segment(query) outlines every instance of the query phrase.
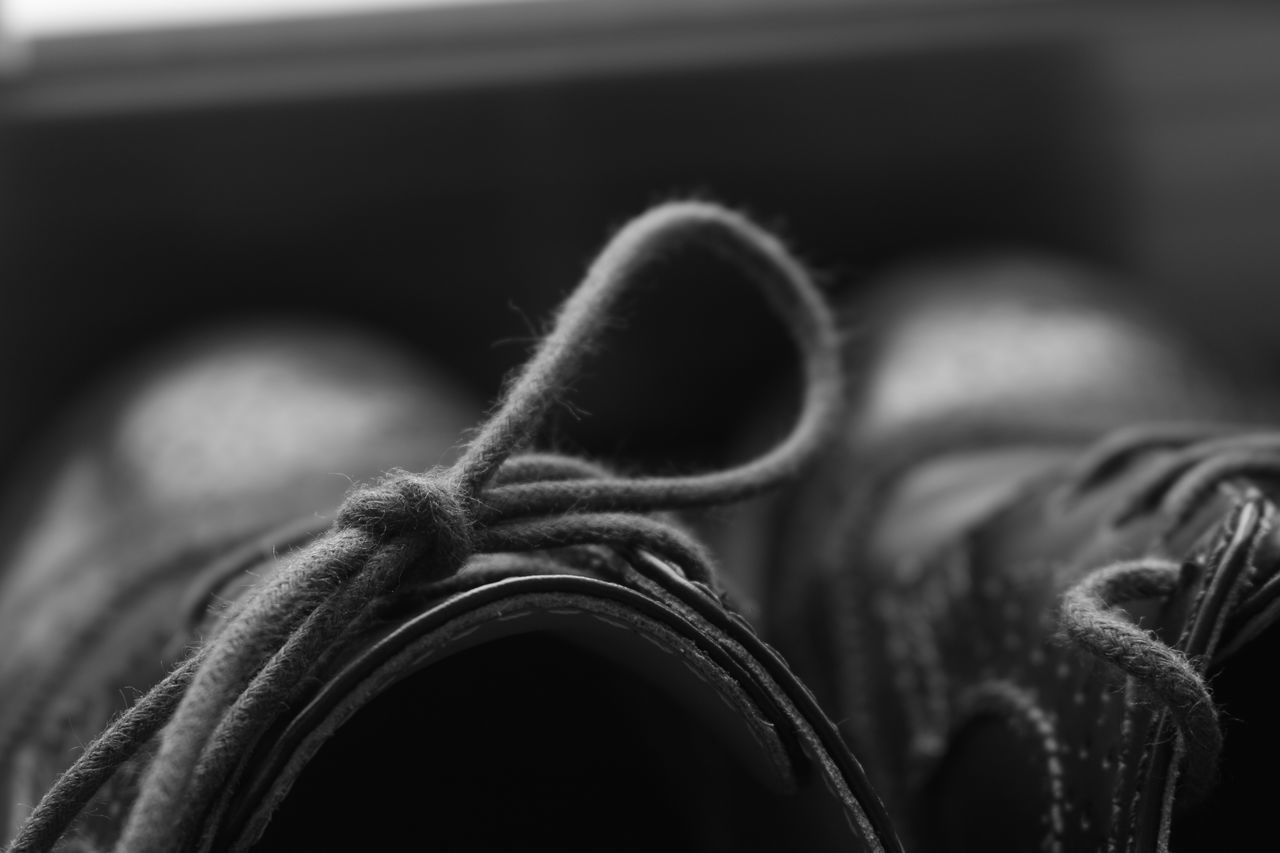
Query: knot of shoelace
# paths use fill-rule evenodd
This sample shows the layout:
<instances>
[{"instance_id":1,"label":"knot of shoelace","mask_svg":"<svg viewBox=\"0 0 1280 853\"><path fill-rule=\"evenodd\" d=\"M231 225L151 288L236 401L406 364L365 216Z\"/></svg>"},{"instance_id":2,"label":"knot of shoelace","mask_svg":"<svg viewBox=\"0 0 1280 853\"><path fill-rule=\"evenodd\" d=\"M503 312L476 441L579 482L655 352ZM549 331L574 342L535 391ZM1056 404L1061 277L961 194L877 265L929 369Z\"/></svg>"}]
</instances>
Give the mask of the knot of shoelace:
<instances>
[{"instance_id":1,"label":"knot of shoelace","mask_svg":"<svg viewBox=\"0 0 1280 853\"><path fill-rule=\"evenodd\" d=\"M339 510L334 527L339 530L358 530L380 541L387 541L400 537L414 537L427 553L423 563L443 571L462 564L476 550L472 532L473 521L466 501L459 493L457 485L441 470L423 474L397 470L390 472L379 482L362 488L349 495Z\"/></svg>"},{"instance_id":2,"label":"knot of shoelace","mask_svg":"<svg viewBox=\"0 0 1280 853\"><path fill-rule=\"evenodd\" d=\"M515 552L588 544L642 547L678 565L691 580L709 584L714 574L705 551L681 529L646 513L737 501L776 486L812 458L837 427L843 397L835 320L805 271L777 239L737 213L706 203L677 203L655 208L620 231L593 264L583 282L562 307L554 326L455 466L425 474L398 472L349 496L330 533L290 556L236 607L217 634L93 742L36 807L9 849L16 851L49 850L106 779L159 731L159 745L145 772L116 849L137 853L182 850L202 817L215 810L243 753L302 692L307 681L359 626L370 601L390 592L406 573L430 580L451 578L472 554ZM643 280L656 262L687 243L713 250L762 290L800 350L806 392L792 433L763 456L728 470L678 477L617 477L594 463L547 454L513 455L529 442L604 333L620 298Z\"/></svg>"}]
</instances>

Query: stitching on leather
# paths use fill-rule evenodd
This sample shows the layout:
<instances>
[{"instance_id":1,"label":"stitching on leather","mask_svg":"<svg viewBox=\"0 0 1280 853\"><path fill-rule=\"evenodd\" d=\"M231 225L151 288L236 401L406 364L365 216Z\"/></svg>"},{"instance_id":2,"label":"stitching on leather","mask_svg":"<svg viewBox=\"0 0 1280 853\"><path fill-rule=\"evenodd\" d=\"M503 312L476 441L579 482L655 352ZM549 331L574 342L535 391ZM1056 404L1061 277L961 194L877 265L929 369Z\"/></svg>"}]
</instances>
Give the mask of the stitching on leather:
<instances>
[{"instance_id":1,"label":"stitching on leather","mask_svg":"<svg viewBox=\"0 0 1280 853\"><path fill-rule=\"evenodd\" d=\"M949 681L941 659L935 628L948 607L947 578L929 567L916 595L897 597L890 591L880 596L877 601L886 633L888 650L893 664L893 681L900 694L909 719L910 739L908 746L911 761L929 760L938 757L943 749L950 716Z\"/></svg>"},{"instance_id":2,"label":"stitching on leather","mask_svg":"<svg viewBox=\"0 0 1280 853\"><path fill-rule=\"evenodd\" d=\"M891 681L907 719L908 729L913 735L925 727L925 712L920 701L923 690L918 680L918 673L912 662L910 642L906 634L907 624L905 609L892 595L882 594L876 598L876 607L884 633L886 653L890 664Z\"/></svg>"},{"instance_id":3,"label":"stitching on leather","mask_svg":"<svg viewBox=\"0 0 1280 853\"><path fill-rule=\"evenodd\" d=\"M1131 696L1131 679L1126 677L1124 691L1124 707L1121 721L1120 738L1116 749L1115 784L1111 799L1110 822L1107 839L1107 853L1117 853L1119 841L1119 828L1124 815L1124 800L1122 794L1126 780L1128 765L1127 757L1130 749L1133 733L1133 715L1134 703Z\"/></svg>"},{"instance_id":4,"label":"stitching on leather","mask_svg":"<svg viewBox=\"0 0 1280 853\"><path fill-rule=\"evenodd\" d=\"M1155 747L1165 731L1165 719L1168 713L1160 713L1147 728L1143 747L1133 775L1133 790L1127 808L1127 822L1125 826L1124 851L1132 853L1136 848L1140 810L1144 800L1145 788L1143 780L1149 775ZM1131 710L1137 710L1131 706Z\"/></svg>"},{"instance_id":5,"label":"stitching on leather","mask_svg":"<svg viewBox=\"0 0 1280 853\"><path fill-rule=\"evenodd\" d=\"M961 709L956 732L967 722L984 713L995 713L1013 724L1015 728L1034 740L1043 755L1048 804L1044 817L1046 826L1040 849L1046 853L1062 853L1064 848L1066 802L1061 740L1058 731L1056 715L1039 704L1032 690L1004 679L982 682L966 693L960 703Z\"/></svg>"}]
</instances>

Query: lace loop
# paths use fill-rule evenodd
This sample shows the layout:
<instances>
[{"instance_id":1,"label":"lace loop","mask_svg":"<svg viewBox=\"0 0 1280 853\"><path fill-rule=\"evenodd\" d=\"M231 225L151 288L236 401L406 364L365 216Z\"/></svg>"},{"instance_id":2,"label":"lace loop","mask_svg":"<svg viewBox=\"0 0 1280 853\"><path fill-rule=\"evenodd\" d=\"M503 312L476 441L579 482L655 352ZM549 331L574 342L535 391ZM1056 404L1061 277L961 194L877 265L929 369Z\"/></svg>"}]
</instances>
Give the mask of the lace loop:
<instances>
[{"instance_id":1,"label":"lace loop","mask_svg":"<svg viewBox=\"0 0 1280 853\"><path fill-rule=\"evenodd\" d=\"M842 398L838 341L832 316L802 267L776 238L740 215L711 204L683 203L661 206L625 226L593 264L585 280L561 309L553 329L508 389L501 404L452 468L421 474L397 472L347 498L330 533L292 556L245 598L213 639L92 743L38 805L9 849L16 851L48 850L105 780L163 724L158 751L148 767L116 848L136 853L180 849L217 798L247 746L302 692L306 679L334 650L371 602L388 592L410 570L447 582L472 554L532 550L580 544L616 544L647 549L680 565L690 580L708 585L715 579L709 555L681 529L641 513L731 501L757 494L800 470L838 426ZM689 244L710 247L745 273L762 291L787 326L802 355L806 395L791 435L763 456L728 470L682 477L623 478L593 463L545 454L514 456L532 439L607 327L619 300L666 253Z\"/></svg>"},{"instance_id":2,"label":"lace loop","mask_svg":"<svg viewBox=\"0 0 1280 853\"><path fill-rule=\"evenodd\" d=\"M1059 624L1068 640L1135 681L1147 701L1154 701L1168 709L1185 743L1189 779L1205 780L1214 778L1223 743L1218 714L1204 677L1195 664L1184 655L1126 618L1119 610L1125 603L1166 596L1175 591L1181 581L1182 567L1164 560L1141 560L1118 563L1094 570L1063 595Z\"/></svg>"},{"instance_id":3,"label":"lace loop","mask_svg":"<svg viewBox=\"0 0 1280 853\"><path fill-rule=\"evenodd\" d=\"M585 504L597 511L668 509L706 505L750 497L793 474L837 428L843 399L838 333L827 306L805 270L777 238L740 215L715 205L687 202L661 206L633 221L617 234L592 265L584 281L561 308L554 327L511 386L501 407L485 425L454 468L464 494L478 497L507 457L524 446L595 348L622 296L646 278L650 268L684 246L708 247L734 266L761 291L784 323L801 356L805 387L801 410L789 436L758 458L726 470L686 476L613 479L605 486L549 486L534 495L513 491L506 512L550 513Z\"/></svg>"}]
</instances>

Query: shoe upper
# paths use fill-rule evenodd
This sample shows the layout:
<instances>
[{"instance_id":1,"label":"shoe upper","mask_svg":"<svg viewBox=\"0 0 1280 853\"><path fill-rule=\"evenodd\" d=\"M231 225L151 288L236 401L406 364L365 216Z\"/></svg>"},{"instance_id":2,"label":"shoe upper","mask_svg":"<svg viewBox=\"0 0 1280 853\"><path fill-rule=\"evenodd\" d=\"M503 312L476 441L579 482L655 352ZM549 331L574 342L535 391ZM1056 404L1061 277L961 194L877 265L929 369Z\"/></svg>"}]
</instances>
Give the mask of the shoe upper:
<instances>
[{"instance_id":1,"label":"shoe upper","mask_svg":"<svg viewBox=\"0 0 1280 853\"><path fill-rule=\"evenodd\" d=\"M1035 262L1008 262L937 271L900 280L851 351L862 377L845 440L791 505L783 533L780 608L772 629L835 712L913 850L1155 850L1196 848L1196 824L1231 822L1221 804L1240 798L1232 777L1253 736L1228 722L1260 701L1253 692L1217 690L1247 650L1274 643L1269 580L1277 573L1271 454L1280 443L1265 427L1212 427L1207 422L1268 423L1263 397L1242 395L1143 315L1127 311L1078 273ZM1217 740L1226 729L1226 761Z\"/></svg>"}]
</instances>

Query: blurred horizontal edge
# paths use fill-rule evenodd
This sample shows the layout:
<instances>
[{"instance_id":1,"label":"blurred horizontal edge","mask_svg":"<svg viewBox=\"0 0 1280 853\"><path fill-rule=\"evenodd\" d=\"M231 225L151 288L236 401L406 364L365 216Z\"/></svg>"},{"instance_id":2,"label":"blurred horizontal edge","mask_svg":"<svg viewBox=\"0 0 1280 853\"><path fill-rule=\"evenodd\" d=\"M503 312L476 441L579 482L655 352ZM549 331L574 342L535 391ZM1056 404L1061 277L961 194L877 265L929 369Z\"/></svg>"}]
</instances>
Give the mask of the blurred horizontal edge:
<instances>
[{"instance_id":1,"label":"blurred horizontal edge","mask_svg":"<svg viewBox=\"0 0 1280 853\"><path fill-rule=\"evenodd\" d=\"M1261 15L1275 21L1277 10L1264 4L1175 4L1160 6L1158 19L1148 3L964 2L847 3L830 0L739 0L735 2L680 2L676 0L547 0L543 2L486 3L317 18L53 37L22 43L9 40L0 105L11 117L39 117L210 106L259 99L268 101L490 86L659 69L667 71L927 49L932 47L1062 37L1102 38L1181 26L1198 28L1221 21L1238 24L1241 16Z\"/></svg>"}]
</instances>

